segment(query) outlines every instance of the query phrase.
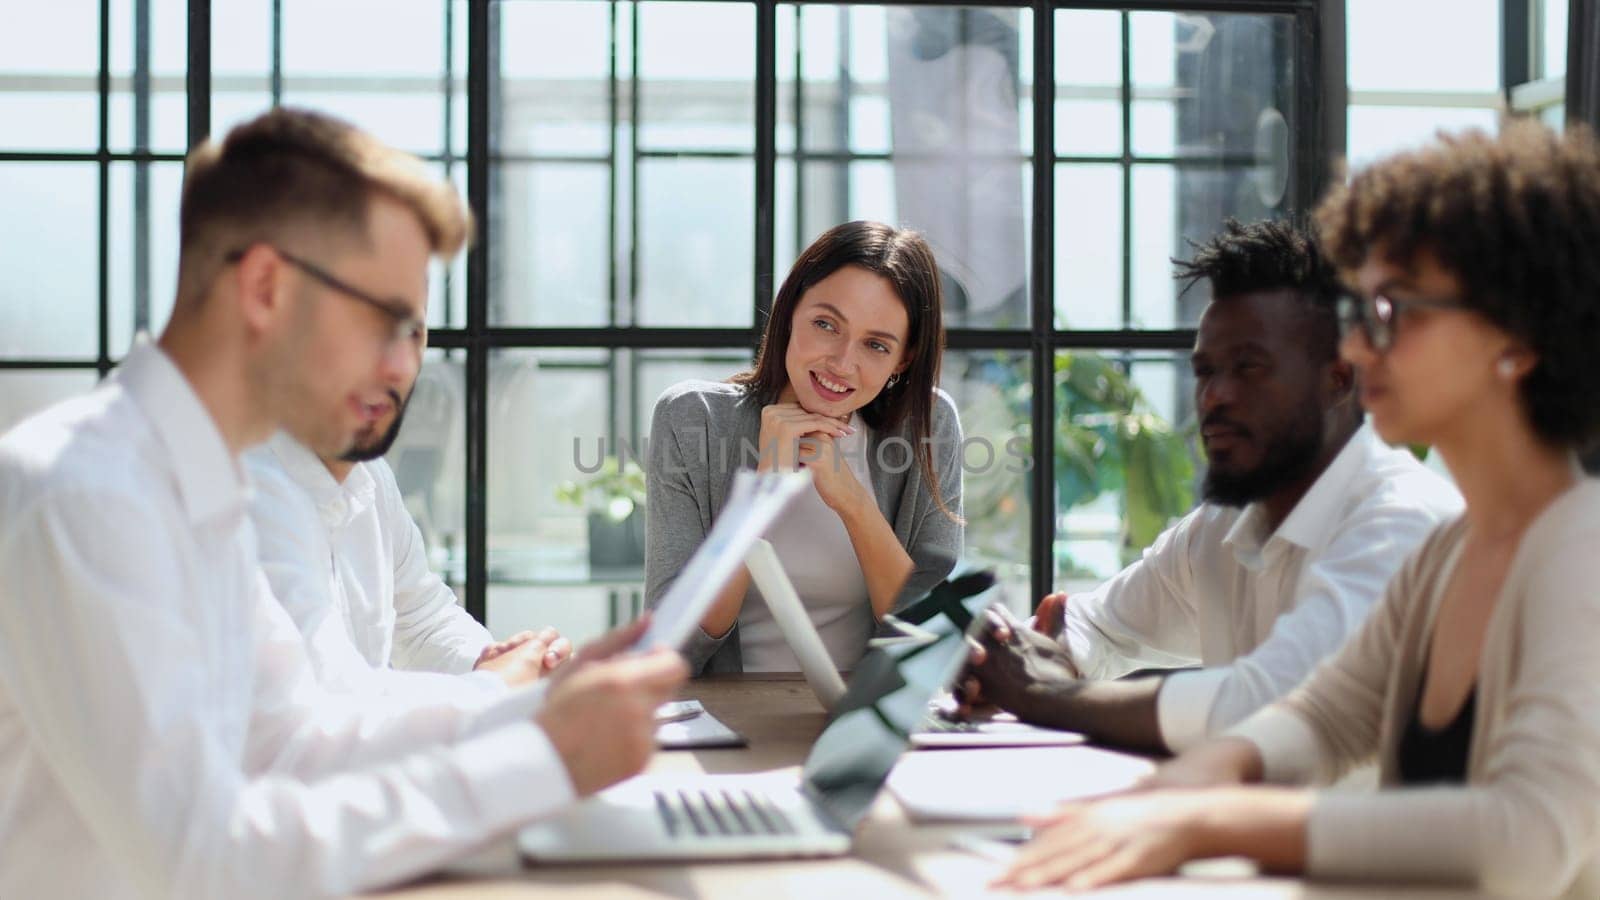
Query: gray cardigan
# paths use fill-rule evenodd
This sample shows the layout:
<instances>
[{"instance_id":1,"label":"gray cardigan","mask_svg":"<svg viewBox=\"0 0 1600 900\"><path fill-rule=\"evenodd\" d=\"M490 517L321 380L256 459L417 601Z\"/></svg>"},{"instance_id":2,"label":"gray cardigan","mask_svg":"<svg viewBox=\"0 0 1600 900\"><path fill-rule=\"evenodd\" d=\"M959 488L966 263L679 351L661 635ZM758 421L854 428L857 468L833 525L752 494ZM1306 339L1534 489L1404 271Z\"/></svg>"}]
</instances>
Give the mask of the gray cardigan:
<instances>
[{"instance_id":1,"label":"gray cardigan","mask_svg":"<svg viewBox=\"0 0 1600 900\"><path fill-rule=\"evenodd\" d=\"M705 537L724 502L736 470L755 467L762 407L741 386L723 382L685 381L667 389L655 403L647 459L645 600L653 608ZM901 596L902 603L918 598L950 572L962 552L963 526L937 507L910 452L915 440L903 424L895 433L871 433L866 458L878 506L913 562L914 569ZM961 511L960 423L954 403L944 391L936 389L931 426L933 464L947 508L959 516ZM696 628L684 652L695 675L743 671L737 624L726 636L713 638Z\"/></svg>"}]
</instances>

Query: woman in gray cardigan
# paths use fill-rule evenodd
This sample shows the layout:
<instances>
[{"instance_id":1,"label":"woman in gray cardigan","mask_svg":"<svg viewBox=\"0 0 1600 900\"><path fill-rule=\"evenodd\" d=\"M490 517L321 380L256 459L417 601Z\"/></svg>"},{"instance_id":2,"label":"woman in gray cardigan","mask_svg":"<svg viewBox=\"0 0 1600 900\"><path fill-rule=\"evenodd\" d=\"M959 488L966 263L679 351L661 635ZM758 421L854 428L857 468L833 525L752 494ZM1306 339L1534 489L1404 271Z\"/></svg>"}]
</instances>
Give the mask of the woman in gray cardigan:
<instances>
[{"instance_id":1,"label":"woman in gray cardigan","mask_svg":"<svg viewBox=\"0 0 1600 900\"><path fill-rule=\"evenodd\" d=\"M918 234L873 222L853 222L831 228L802 253L777 294L754 368L725 382L687 381L667 389L654 408L647 467L646 602L653 607L710 530L738 469L810 469L814 482L767 534L838 667L852 668L882 617L946 577L962 551L960 431L955 405L937 386L944 339L939 275L931 250ZM763 601L742 571L719 596L685 651L696 674L797 668Z\"/></svg>"}]
</instances>

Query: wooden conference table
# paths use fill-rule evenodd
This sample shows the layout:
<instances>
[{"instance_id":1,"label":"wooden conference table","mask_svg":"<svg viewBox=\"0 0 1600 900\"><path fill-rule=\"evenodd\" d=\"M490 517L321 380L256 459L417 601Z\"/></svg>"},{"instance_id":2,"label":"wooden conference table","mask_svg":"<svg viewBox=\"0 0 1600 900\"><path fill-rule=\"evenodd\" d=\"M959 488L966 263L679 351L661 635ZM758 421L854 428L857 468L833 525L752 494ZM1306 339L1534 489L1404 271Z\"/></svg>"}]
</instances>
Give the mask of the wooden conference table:
<instances>
[{"instance_id":1,"label":"wooden conference table","mask_svg":"<svg viewBox=\"0 0 1600 900\"><path fill-rule=\"evenodd\" d=\"M891 793L885 790L859 832L852 856L827 860L590 866L521 867L510 838L499 841L440 876L382 895L396 898L446 900L490 898L645 897L754 897L770 900L795 897L884 898L1023 896L987 890L987 883L1001 871L1001 864L950 846L951 836L971 829L958 825L912 824ZM826 721L822 708L799 676L716 676L689 683L683 696L699 699L710 712L751 740L747 749L658 752L649 764L648 773L739 773L798 766ZM1260 900L1410 900L1474 897L1479 895L1452 889L1325 884L1256 876L1248 864L1238 861L1214 861L1190 867L1181 878L1147 880L1100 891L1095 896L1126 898L1253 898ZM1069 782L1078 773L1126 772L1138 765L1127 755L1097 748L1077 747L1025 751L1040 771L1026 776ZM948 750L922 752L961 756L978 778L988 761L1014 765L1016 751Z\"/></svg>"}]
</instances>

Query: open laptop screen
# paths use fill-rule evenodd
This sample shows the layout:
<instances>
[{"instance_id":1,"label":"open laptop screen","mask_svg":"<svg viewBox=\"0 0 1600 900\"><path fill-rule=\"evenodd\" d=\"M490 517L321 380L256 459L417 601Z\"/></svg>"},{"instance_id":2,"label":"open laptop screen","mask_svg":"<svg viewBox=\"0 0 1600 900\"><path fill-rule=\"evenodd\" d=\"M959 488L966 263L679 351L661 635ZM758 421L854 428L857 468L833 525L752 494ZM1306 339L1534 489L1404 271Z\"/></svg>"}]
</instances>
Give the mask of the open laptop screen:
<instances>
[{"instance_id":1,"label":"open laptop screen","mask_svg":"<svg viewBox=\"0 0 1600 900\"><path fill-rule=\"evenodd\" d=\"M853 830L867 812L913 732L925 718L928 703L957 676L966 658L965 633L998 593L992 574L980 572L942 583L898 618L907 625L902 636L877 640L852 672L845 694L807 758L804 770L804 790L839 823Z\"/></svg>"}]
</instances>

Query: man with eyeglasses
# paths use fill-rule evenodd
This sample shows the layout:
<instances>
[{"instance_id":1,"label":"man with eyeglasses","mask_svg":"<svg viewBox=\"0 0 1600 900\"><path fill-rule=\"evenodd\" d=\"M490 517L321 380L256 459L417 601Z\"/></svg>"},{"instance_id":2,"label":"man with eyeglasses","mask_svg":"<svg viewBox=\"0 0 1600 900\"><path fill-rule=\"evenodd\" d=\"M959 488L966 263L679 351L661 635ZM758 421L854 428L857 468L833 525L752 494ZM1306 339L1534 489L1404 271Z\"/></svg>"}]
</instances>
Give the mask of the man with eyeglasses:
<instances>
[{"instance_id":1,"label":"man with eyeglasses","mask_svg":"<svg viewBox=\"0 0 1600 900\"><path fill-rule=\"evenodd\" d=\"M319 686L300 634L271 594L258 563L240 454L280 429L320 455L341 456L375 423L416 364L429 257L453 255L470 234L471 218L452 188L431 178L417 161L334 119L279 108L198 149L188 159L181 209L178 295L160 343L137 343L114 374L93 392L33 416L0 439L0 871L0 896L311 897L351 893L412 878L487 840L638 771L654 748L654 709L683 682L687 668L674 652L624 653L642 632L642 621L587 646L549 678L479 706L330 692ZM369 303L332 284L359 285Z\"/></svg>"},{"instance_id":2,"label":"man with eyeglasses","mask_svg":"<svg viewBox=\"0 0 1600 900\"><path fill-rule=\"evenodd\" d=\"M1201 440L1208 460L1201 505L1157 538L1141 558L1092 593L1044 597L1031 629L993 621L963 683L967 702L990 701L1030 722L1087 733L1102 742L1146 750L1178 752L1241 720L1296 685L1359 626L1402 561L1438 522L1462 508L1457 491L1403 450L1387 448L1363 422L1351 367L1338 358L1337 279L1309 234L1282 220L1244 225L1231 221L1176 269L1179 279L1209 281L1213 295L1201 318L1191 359ZM1154 669L1161 674L1116 680L1137 671Z\"/></svg>"},{"instance_id":3,"label":"man with eyeglasses","mask_svg":"<svg viewBox=\"0 0 1600 900\"><path fill-rule=\"evenodd\" d=\"M396 326L387 346L382 400L362 405L363 424L352 446L340 454L318 454L283 431L244 457L257 487L252 509L262 564L274 594L306 638L308 653L323 684L334 689L475 702L538 678L570 655L570 643L552 628L518 634L500 644L458 604L455 595L429 565L421 532L407 510L394 474L383 458L399 434L421 367L427 327L404 307L337 278L316 264L279 251L287 262L334 291L384 313Z\"/></svg>"}]
</instances>

